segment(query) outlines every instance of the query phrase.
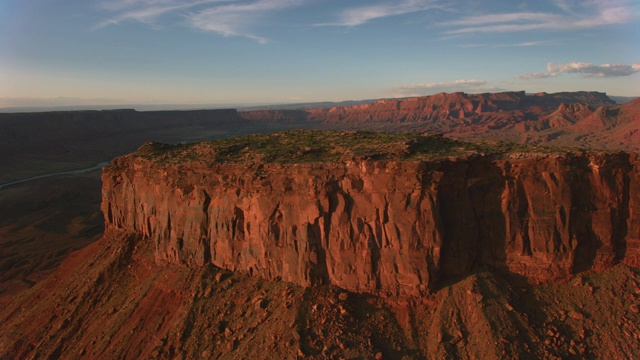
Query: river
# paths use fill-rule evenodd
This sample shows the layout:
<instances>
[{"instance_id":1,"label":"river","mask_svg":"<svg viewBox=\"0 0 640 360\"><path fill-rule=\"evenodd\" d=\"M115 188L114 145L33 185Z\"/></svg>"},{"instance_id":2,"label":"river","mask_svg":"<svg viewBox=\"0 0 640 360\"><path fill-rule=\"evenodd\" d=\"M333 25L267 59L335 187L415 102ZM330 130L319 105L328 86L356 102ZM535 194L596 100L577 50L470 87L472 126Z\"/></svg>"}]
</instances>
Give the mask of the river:
<instances>
[{"instance_id":1,"label":"river","mask_svg":"<svg viewBox=\"0 0 640 360\"><path fill-rule=\"evenodd\" d=\"M111 163L108 161L104 162L101 162L91 167L86 168L53 173L41 175L36 176L7 183L3 184L0 184L0 190L7 187L21 183L44 178L56 176L67 175L76 175L93 171L100 169L105 166L109 165Z\"/></svg>"}]
</instances>

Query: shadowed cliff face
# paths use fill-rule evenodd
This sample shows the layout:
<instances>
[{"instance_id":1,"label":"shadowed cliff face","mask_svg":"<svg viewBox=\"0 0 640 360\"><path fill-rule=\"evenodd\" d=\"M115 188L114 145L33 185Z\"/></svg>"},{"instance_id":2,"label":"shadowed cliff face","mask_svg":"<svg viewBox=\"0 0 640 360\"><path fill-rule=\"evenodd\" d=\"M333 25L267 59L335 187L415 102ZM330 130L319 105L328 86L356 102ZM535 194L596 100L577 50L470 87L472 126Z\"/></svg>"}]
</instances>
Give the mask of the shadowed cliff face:
<instances>
[{"instance_id":1,"label":"shadowed cliff face","mask_svg":"<svg viewBox=\"0 0 640 360\"><path fill-rule=\"evenodd\" d=\"M438 280L465 274L482 265L488 265L538 281L554 280L590 268L605 269L623 260L637 266L640 262L640 163L636 155L619 154L543 155L519 159L497 160L480 156L456 160L420 161L388 161L354 160L331 163L284 164L186 162L178 164L161 164L133 155L117 158L103 173L103 209L107 226L139 233L154 243L156 260L199 265L206 263L270 279L280 279L306 286L322 283L330 283L351 291L396 295L419 295L435 285Z\"/></svg>"}]
</instances>

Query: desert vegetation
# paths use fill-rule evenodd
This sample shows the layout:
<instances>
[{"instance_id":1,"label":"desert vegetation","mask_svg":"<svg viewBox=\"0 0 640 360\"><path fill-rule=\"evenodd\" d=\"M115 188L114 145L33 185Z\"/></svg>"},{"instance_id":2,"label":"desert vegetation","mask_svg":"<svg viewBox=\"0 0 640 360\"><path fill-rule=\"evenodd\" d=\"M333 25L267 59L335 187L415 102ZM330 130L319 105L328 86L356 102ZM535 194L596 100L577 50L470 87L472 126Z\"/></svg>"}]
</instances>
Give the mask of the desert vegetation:
<instances>
[{"instance_id":1,"label":"desert vegetation","mask_svg":"<svg viewBox=\"0 0 640 360\"><path fill-rule=\"evenodd\" d=\"M531 154L572 151L568 148L549 147L500 141L480 141L476 142L455 140L439 134L425 133L421 134L356 131L293 130L269 134L258 134L228 138L223 138L204 142L184 144L163 144L149 141L134 154L162 163L177 163L196 160L222 162L259 161L271 163L295 163L328 162L351 158L362 158L376 160L394 160L409 161L432 160L441 158L470 156L474 154L493 155L498 157L516 153Z\"/></svg>"}]
</instances>

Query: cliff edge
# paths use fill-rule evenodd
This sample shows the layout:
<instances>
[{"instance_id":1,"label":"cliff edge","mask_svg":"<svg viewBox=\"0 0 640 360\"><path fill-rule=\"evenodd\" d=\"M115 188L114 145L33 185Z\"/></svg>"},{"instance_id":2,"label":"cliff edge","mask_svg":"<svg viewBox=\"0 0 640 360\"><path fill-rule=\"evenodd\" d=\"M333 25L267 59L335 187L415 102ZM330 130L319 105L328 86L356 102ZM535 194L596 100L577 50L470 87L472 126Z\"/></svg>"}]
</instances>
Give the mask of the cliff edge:
<instances>
[{"instance_id":1,"label":"cliff edge","mask_svg":"<svg viewBox=\"0 0 640 360\"><path fill-rule=\"evenodd\" d=\"M332 284L350 291L390 295L422 295L441 280L467 274L481 266L489 266L539 282L563 278L588 269L604 269L622 261L637 267L640 263L640 162L636 154L571 152L493 143L469 144L436 136L355 132L297 131L185 145L147 144L132 154L118 158L103 170L102 208L108 230L118 229L137 234L154 244L156 260L197 265L210 263L221 268L303 285Z\"/></svg>"}]
</instances>

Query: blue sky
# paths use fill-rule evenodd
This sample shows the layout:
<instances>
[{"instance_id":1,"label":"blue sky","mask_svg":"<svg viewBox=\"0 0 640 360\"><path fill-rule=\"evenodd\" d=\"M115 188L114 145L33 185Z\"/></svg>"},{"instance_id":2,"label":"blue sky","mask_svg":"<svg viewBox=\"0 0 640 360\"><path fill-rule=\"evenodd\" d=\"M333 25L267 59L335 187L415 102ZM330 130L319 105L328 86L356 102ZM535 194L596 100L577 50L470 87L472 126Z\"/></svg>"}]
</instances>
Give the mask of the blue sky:
<instances>
[{"instance_id":1,"label":"blue sky","mask_svg":"<svg viewBox=\"0 0 640 360\"><path fill-rule=\"evenodd\" d=\"M459 91L472 93L519 90L552 92L586 90L624 96L640 96L640 3L636 0L537 0L525 1L439 0L353 1L313 0L0 0L0 107L21 106L135 104L255 104L351 100L421 95Z\"/></svg>"}]
</instances>

